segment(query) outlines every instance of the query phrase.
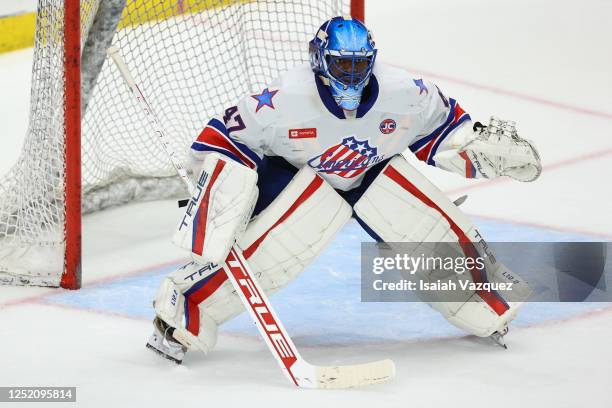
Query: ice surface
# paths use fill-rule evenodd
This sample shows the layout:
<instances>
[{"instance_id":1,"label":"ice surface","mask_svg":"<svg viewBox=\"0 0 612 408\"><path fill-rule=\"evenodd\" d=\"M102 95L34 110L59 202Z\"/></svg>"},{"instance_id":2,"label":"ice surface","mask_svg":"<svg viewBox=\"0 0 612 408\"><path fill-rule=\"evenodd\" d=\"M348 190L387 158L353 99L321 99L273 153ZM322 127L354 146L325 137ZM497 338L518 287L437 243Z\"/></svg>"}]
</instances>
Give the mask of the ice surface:
<instances>
[{"instance_id":1,"label":"ice surface","mask_svg":"<svg viewBox=\"0 0 612 408\"><path fill-rule=\"evenodd\" d=\"M174 202L162 201L107 210L84 219L84 290L77 292L36 288L0 287L0 385L77 385L79 406L241 406L350 406L354 407L519 406L608 406L611 371L612 310L608 304L527 304L507 338L509 350L505 351L484 340L463 336L422 304L360 304L358 244L367 238L354 222L348 225L322 258L289 287L271 299L306 358L320 364L355 362L391 357L397 363L398 375L395 382L358 391L296 392L287 383L245 315L230 322L221 331L218 348L208 356L188 353L183 367L176 367L144 350L151 313L149 303L158 281L187 257L168 242L179 214ZM536 142L543 158L544 174L532 185L508 181L468 181L427 167L422 170L453 198L470 194L462 209L473 217L487 239L522 241L612 239L610 169L612 165L612 78L609 73L612 57L609 50L611 3L593 0L583 2L454 0L407 1L377 0L368 4L367 16L379 48L381 60L403 66L434 80L447 94L455 97L474 118L485 121L492 114L517 120L520 133ZM7 170L18 153L27 124L30 50L0 56L0 169Z\"/></svg>"}]
</instances>

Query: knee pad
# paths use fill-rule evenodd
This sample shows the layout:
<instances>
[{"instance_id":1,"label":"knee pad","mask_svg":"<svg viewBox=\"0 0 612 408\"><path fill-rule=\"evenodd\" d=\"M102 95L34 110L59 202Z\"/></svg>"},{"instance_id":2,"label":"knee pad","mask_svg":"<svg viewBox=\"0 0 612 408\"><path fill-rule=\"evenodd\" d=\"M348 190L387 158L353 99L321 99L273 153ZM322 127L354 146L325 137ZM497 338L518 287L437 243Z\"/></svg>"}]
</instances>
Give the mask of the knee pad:
<instances>
[{"instance_id":1,"label":"knee pad","mask_svg":"<svg viewBox=\"0 0 612 408\"><path fill-rule=\"evenodd\" d=\"M297 173L289 184L269 206L251 221L237 243L266 294L273 293L285 286L294 279L320 254L351 216L351 208L334 189L310 168L306 167ZM225 272L220 265L213 264L201 265L191 262L173 273L162 283L155 304L156 314L174 328L183 328L175 336L183 336L186 341L206 351L213 347L216 340L217 326L232 318L244 310L243 306Z\"/></svg>"}]
</instances>

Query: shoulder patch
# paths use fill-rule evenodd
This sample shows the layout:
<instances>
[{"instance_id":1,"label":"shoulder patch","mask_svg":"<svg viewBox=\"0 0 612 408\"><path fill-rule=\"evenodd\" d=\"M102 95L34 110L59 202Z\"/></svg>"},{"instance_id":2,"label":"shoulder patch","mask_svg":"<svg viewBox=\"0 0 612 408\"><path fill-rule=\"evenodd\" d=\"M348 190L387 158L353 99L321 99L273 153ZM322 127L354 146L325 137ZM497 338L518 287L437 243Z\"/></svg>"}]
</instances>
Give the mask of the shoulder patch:
<instances>
[{"instance_id":1,"label":"shoulder patch","mask_svg":"<svg viewBox=\"0 0 612 408\"><path fill-rule=\"evenodd\" d=\"M257 94L250 96L254 99L258 101L256 109L256 113L260 111L263 107L267 106L273 109L275 109L273 102L274 97L280 90L274 90L270 91L269 88L265 88L261 94Z\"/></svg>"}]
</instances>

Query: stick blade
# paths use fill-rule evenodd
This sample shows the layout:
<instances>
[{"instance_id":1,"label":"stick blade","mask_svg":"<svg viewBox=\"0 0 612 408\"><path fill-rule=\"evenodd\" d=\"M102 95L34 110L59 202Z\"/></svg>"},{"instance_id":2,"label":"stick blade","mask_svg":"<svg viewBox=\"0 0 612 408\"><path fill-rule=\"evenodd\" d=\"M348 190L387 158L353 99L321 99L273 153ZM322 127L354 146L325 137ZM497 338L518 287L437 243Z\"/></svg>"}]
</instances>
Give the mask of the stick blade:
<instances>
[{"instance_id":1,"label":"stick blade","mask_svg":"<svg viewBox=\"0 0 612 408\"><path fill-rule=\"evenodd\" d=\"M383 360L364 364L341 366L330 366L326 367L320 366L315 367L315 387L327 389L339 389L360 387L387 382L395 377L395 365L391 359Z\"/></svg>"}]
</instances>

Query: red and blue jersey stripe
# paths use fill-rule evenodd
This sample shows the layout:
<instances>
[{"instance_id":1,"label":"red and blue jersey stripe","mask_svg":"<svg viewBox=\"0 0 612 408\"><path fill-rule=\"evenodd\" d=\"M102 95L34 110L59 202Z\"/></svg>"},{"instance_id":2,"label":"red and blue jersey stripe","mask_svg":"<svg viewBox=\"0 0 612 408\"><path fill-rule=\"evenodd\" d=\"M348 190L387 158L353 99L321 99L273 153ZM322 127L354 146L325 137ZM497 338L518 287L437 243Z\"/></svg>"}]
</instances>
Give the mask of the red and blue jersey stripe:
<instances>
[{"instance_id":1,"label":"red and blue jersey stripe","mask_svg":"<svg viewBox=\"0 0 612 408\"><path fill-rule=\"evenodd\" d=\"M423 161L430 165L435 166L435 162L433 159L441 143L447 138L449 134L460 126L465 122L471 119L469 114L466 113L457 102L457 101L451 98L449 101L450 110L445 122L436 129L430 134L418 140L409 147L419 160Z\"/></svg>"},{"instance_id":2,"label":"red and blue jersey stripe","mask_svg":"<svg viewBox=\"0 0 612 408\"><path fill-rule=\"evenodd\" d=\"M191 146L192 149L199 152L216 152L226 156L253 169L260 165L261 159L256 153L243 143L239 142L230 135L225 125L219 119L211 119Z\"/></svg>"}]
</instances>

